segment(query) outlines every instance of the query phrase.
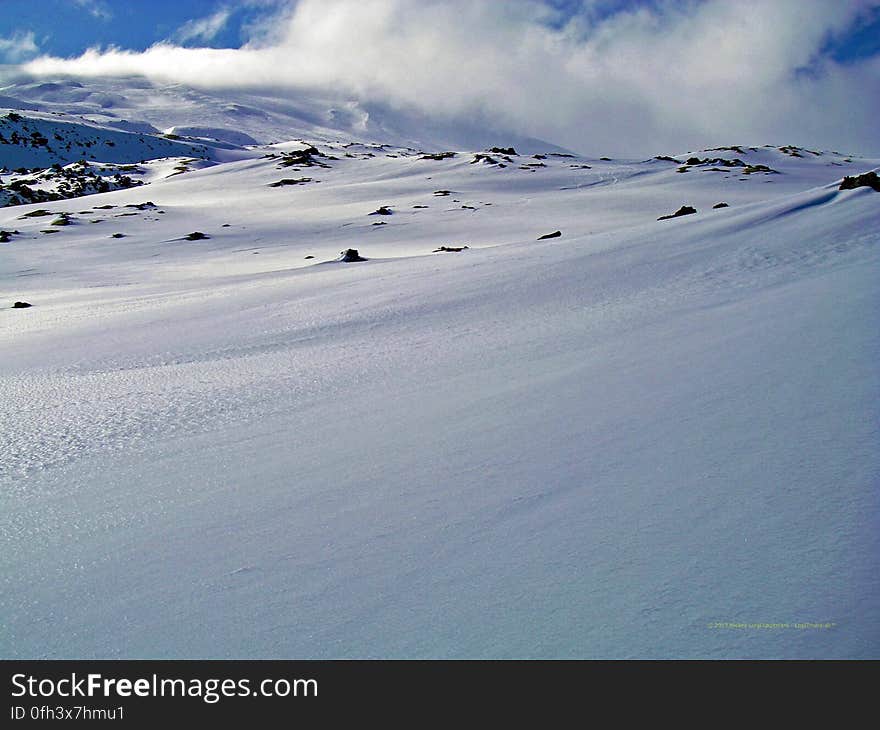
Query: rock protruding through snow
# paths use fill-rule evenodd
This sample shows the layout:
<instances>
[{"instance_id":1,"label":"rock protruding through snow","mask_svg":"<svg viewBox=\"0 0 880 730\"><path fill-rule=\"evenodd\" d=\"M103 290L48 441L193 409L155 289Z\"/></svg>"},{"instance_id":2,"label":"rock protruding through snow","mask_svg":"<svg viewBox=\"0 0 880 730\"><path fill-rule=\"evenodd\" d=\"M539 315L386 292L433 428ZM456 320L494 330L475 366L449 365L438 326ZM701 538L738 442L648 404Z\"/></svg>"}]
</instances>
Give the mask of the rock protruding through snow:
<instances>
[{"instance_id":1,"label":"rock protruding through snow","mask_svg":"<svg viewBox=\"0 0 880 730\"><path fill-rule=\"evenodd\" d=\"M874 190L880 192L880 178L875 171L856 176L845 176L838 189L843 190L850 190L862 187L869 187Z\"/></svg>"},{"instance_id":2,"label":"rock protruding through snow","mask_svg":"<svg viewBox=\"0 0 880 730\"><path fill-rule=\"evenodd\" d=\"M697 213L696 209L688 205L684 205L675 212L675 213L667 215L662 216L657 219L659 221L690 215Z\"/></svg>"},{"instance_id":3,"label":"rock protruding through snow","mask_svg":"<svg viewBox=\"0 0 880 730\"><path fill-rule=\"evenodd\" d=\"M340 257L337 261L344 262L360 262L368 260L364 257L361 257L358 250L349 248L341 252Z\"/></svg>"}]
</instances>

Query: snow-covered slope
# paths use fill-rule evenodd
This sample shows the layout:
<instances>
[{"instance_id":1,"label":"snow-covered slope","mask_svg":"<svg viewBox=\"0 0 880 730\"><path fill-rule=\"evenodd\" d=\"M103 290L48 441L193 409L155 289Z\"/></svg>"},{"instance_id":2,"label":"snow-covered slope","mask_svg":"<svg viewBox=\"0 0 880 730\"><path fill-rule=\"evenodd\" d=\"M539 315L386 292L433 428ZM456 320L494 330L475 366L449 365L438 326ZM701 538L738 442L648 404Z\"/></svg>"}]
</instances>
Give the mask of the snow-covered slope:
<instances>
[{"instance_id":1,"label":"snow-covered slope","mask_svg":"<svg viewBox=\"0 0 880 730\"><path fill-rule=\"evenodd\" d=\"M303 137L316 141L361 141L409 146L435 151L458 147L477 148L502 143L530 152L567 151L555 145L506 130L497 130L485 119L464 120L425 115L416 111L356 101L332 89L321 92L206 90L179 84L159 84L140 78L91 78L87 83L71 78L60 78L51 80L22 77L0 86L0 105L21 110L37 108L46 111L82 117L101 125L145 133L172 128L210 130L206 136L215 138L218 131L228 140L231 131L247 135L260 143L273 143Z\"/></svg>"},{"instance_id":2,"label":"snow-covered slope","mask_svg":"<svg viewBox=\"0 0 880 730\"><path fill-rule=\"evenodd\" d=\"M169 160L176 174L217 162L253 158L260 154L246 147L255 141L248 136L238 132L203 128L172 128L164 134L144 132L120 129L55 112L21 112L0 110L0 170L6 177L0 180L0 207L69 198L135 186L156 177L155 172L167 168Z\"/></svg>"},{"instance_id":3,"label":"snow-covered slope","mask_svg":"<svg viewBox=\"0 0 880 730\"><path fill-rule=\"evenodd\" d=\"M701 152L641 162L483 151L429 156L412 149L311 139L259 150L260 155L89 198L0 209L0 230L19 231L0 247L0 301L34 306L0 309L0 565L0 657L877 657L880 652L878 497L880 195L868 188L839 192L841 177L875 168L880 161L772 147ZM366 262L338 262L344 249L357 249ZM658 222L686 204L698 213Z\"/></svg>"},{"instance_id":4,"label":"snow-covered slope","mask_svg":"<svg viewBox=\"0 0 880 730\"><path fill-rule=\"evenodd\" d=\"M45 168L57 163L66 164L83 159L117 163L134 163L161 157L209 157L209 148L204 145L144 134L113 129L83 120L38 112L20 112L0 110L0 160L5 168L10 170L18 168Z\"/></svg>"}]
</instances>

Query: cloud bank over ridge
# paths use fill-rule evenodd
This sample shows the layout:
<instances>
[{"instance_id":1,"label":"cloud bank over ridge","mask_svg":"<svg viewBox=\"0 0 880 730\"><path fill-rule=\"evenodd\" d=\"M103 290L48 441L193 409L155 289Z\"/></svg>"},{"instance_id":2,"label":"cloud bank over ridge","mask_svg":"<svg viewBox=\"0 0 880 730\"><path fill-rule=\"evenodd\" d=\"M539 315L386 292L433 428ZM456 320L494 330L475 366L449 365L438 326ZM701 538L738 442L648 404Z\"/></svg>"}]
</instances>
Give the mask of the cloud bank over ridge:
<instances>
[{"instance_id":1,"label":"cloud bank over ridge","mask_svg":"<svg viewBox=\"0 0 880 730\"><path fill-rule=\"evenodd\" d=\"M531 0L370 0L301 0L281 6L270 21L252 29L252 39L239 49L190 48L164 42L141 52L118 49L92 49L75 59L40 57L22 66L23 71L40 76L60 75L99 76L142 75L160 82L178 82L206 88L297 90L320 89L446 118L489 119L499 127L543 138L586 153L645 155L724 143L788 143L880 153L876 125L880 110L880 55L840 63L828 52L829 44L878 11L880 0L696 0L623 7L608 13L609 0L583 0L578 13L562 15L547 4Z\"/></svg>"}]
</instances>

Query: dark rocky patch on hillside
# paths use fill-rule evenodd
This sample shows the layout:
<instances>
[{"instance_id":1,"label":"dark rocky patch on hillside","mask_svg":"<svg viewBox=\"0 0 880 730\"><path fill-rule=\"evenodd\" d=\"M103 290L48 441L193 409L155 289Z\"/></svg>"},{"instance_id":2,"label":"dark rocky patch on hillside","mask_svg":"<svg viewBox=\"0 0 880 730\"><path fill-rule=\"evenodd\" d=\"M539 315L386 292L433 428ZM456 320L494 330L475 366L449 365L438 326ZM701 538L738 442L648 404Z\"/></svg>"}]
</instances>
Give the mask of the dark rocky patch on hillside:
<instances>
[{"instance_id":1,"label":"dark rocky patch on hillside","mask_svg":"<svg viewBox=\"0 0 880 730\"><path fill-rule=\"evenodd\" d=\"M730 146L723 146L715 148L710 148L705 151L731 151L741 155L745 155L746 153L741 145L732 145Z\"/></svg>"},{"instance_id":2,"label":"dark rocky patch on hillside","mask_svg":"<svg viewBox=\"0 0 880 730\"><path fill-rule=\"evenodd\" d=\"M778 148L779 151L792 157L799 158L806 156L802 153L807 153L816 156L821 156L821 153L816 151L810 150L806 148L802 148L791 145L787 145Z\"/></svg>"},{"instance_id":3,"label":"dark rocky patch on hillside","mask_svg":"<svg viewBox=\"0 0 880 730\"><path fill-rule=\"evenodd\" d=\"M338 260L342 262L358 262L367 261L368 259L359 255L359 251L357 249L353 249L349 248L341 252L340 257Z\"/></svg>"},{"instance_id":4,"label":"dark rocky patch on hillside","mask_svg":"<svg viewBox=\"0 0 880 730\"><path fill-rule=\"evenodd\" d=\"M482 163L489 166L493 166L497 168L504 168L507 166L503 163L513 164L513 160L507 156L501 156L500 160L495 158L490 155L482 153L476 153L471 161L472 164Z\"/></svg>"},{"instance_id":5,"label":"dark rocky patch on hillside","mask_svg":"<svg viewBox=\"0 0 880 730\"><path fill-rule=\"evenodd\" d=\"M307 177L293 179L291 178L286 178L269 184L269 187L275 188L287 186L301 185L306 183L313 182L314 179Z\"/></svg>"},{"instance_id":6,"label":"dark rocky patch on hillside","mask_svg":"<svg viewBox=\"0 0 880 730\"><path fill-rule=\"evenodd\" d=\"M848 176L844 177L839 187L839 190L849 190L856 189L860 187L868 187L876 191L880 192L880 178L875 171L856 176Z\"/></svg>"},{"instance_id":7,"label":"dark rocky patch on hillside","mask_svg":"<svg viewBox=\"0 0 880 730\"><path fill-rule=\"evenodd\" d=\"M84 159L64 167L57 163L48 168L25 173L19 173L5 184L0 184L0 207L57 201L140 186L145 184L126 173L142 171L136 165L121 165L90 163Z\"/></svg>"},{"instance_id":8,"label":"dark rocky patch on hillside","mask_svg":"<svg viewBox=\"0 0 880 730\"><path fill-rule=\"evenodd\" d=\"M425 160L431 160L440 161L446 159L454 158L457 153L449 151L448 152L434 153L424 153L420 159Z\"/></svg>"},{"instance_id":9,"label":"dark rocky patch on hillside","mask_svg":"<svg viewBox=\"0 0 880 730\"><path fill-rule=\"evenodd\" d=\"M667 220L674 218L690 215L697 213L697 210L690 206L684 205L674 213L667 215L662 216L657 219L658 221Z\"/></svg>"},{"instance_id":10,"label":"dark rocky patch on hillside","mask_svg":"<svg viewBox=\"0 0 880 730\"><path fill-rule=\"evenodd\" d=\"M325 158L330 160L314 146L310 146L304 149L280 154L281 160L277 165L278 169L293 167L316 167L328 168L331 166L317 158Z\"/></svg>"}]
</instances>

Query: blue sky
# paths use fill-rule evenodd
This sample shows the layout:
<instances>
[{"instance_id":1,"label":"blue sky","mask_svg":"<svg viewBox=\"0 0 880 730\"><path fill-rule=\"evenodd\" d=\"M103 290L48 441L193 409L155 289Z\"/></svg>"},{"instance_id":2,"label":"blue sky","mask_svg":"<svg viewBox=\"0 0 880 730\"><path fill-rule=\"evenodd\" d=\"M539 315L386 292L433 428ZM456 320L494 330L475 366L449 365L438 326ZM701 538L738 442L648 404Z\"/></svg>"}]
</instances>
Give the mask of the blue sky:
<instances>
[{"instance_id":1,"label":"blue sky","mask_svg":"<svg viewBox=\"0 0 880 730\"><path fill-rule=\"evenodd\" d=\"M278 2L225 2L221 0L37 0L0 0L0 37L10 37L16 34L32 33L39 50L52 55L66 57L78 55L90 47L113 45L132 50L143 50L160 41L172 39L190 21L210 17L224 10L229 10L228 20L213 38L195 38L183 42L216 47L239 47L247 38L248 24L277 9Z\"/></svg>"},{"instance_id":2,"label":"blue sky","mask_svg":"<svg viewBox=\"0 0 880 730\"><path fill-rule=\"evenodd\" d=\"M255 23L271 15L290 0L0 0L0 38L33 38L33 47L19 56L26 57L42 53L63 57L79 55L88 48L114 46L134 50L143 50L158 42L171 40L182 45L221 48L238 48L247 40ZM829 38L824 50L831 58L844 63L880 54L880 7L867 8L863 17L844 33ZM552 27L562 25L574 15L582 13L594 20L638 7L654 9L663 6L696 4L700 0L683 0L677 4L657 0L542 0L557 15L547 21ZM196 34L200 27L195 23L211 18L219 22L215 25L202 26L203 33ZM16 62L22 58L4 59Z\"/></svg>"}]
</instances>

